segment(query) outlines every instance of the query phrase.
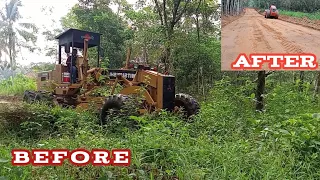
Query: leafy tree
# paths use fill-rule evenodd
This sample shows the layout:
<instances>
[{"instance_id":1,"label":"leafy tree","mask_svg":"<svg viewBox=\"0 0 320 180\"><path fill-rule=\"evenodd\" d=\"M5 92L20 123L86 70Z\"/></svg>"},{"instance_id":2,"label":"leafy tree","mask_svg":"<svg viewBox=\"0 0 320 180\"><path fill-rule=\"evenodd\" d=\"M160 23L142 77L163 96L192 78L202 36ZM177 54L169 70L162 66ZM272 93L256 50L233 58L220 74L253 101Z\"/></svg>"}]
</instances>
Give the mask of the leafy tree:
<instances>
[{"instance_id":1,"label":"leafy tree","mask_svg":"<svg viewBox=\"0 0 320 180\"><path fill-rule=\"evenodd\" d=\"M244 7L249 3L252 3L247 0L222 0L223 14L226 15L239 15L241 11L242 12ZM259 0L257 1L261 2ZM262 1L264 0L260 0Z\"/></svg>"},{"instance_id":2,"label":"leafy tree","mask_svg":"<svg viewBox=\"0 0 320 180\"><path fill-rule=\"evenodd\" d=\"M170 73L175 75L177 79L177 87L185 92L203 94L210 87L209 83L220 77L219 69L220 54L219 29L219 24L214 23L220 16L219 7L216 1L210 1L201 0L189 2L187 7L181 18L174 27L174 32L170 37L170 42L168 39L165 23L161 23L161 18L158 13L156 4L152 4L146 5L141 3L138 10L131 9L125 12L127 18L137 26L137 30L134 35L133 52L135 57L140 57L149 63L166 63L166 70L168 70L168 64L163 59L166 52L166 47L170 47L170 59L171 69ZM169 1L164 2L172 5L173 2ZM190 83L191 79L198 83ZM167 11L168 15L173 16ZM166 7L169 9L173 7Z\"/></svg>"},{"instance_id":3,"label":"leafy tree","mask_svg":"<svg viewBox=\"0 0 320 180\"><path fill-rule=\"evenodd\" d=\"M8 53L7 48L6 36L4 35L6 35L5 32L5 27L3 22L1 20L0 22L0 61L1 63L1 59L3 55L3 53L6 54ZM1 16L1 12L0 10L0 14Z\"/></svg>"},{"instance_id":4,"label":"leafy tree","mask_svg":"<svg viewBox=\"0 0 320 180\"><path fill-rule=\"evenodd\" d=\"M272 3L273 4L277 6L277 8L286 10L295 11L307 12L311 13L314 12L319 11L320 7L320 1L316 0L305 0L301 1L291 0L281 0L283 1L277 0L249 0L248 2L251 7L264 8L264 9L269 7Z\"/></svg>"},{"instance_id":5,"label":"leafy tree","mask_svg":"<svg viewBox=\"0 0 320 180\"><path fill-rule=\"evenodd\" d=\"M53 70L55 68L55 64L53 63L42 62L38 63L31 63L30 66L32 70L36 72L47 71Z\"/></svg>"},{"instance_id":6,"label":"leafy tree","mask_svg":"<svg viewBox=\"0 0 320 180\"><path fill-rule=\"evenodd\" d=\"M154 12L152 7L147 6L142 8L141 10L135 10L131 9L125 12L128 19L133 23L136 28L133 35L132 41L132 53L133 57L142 57L143 61L149 64L156 64L160 63L160 57L162 52L161 49L163 47L164 41L163 35L162 33L160 24L158 24L158 15Z\"/></svg>"},{"instance_id":7,"label":"leafy tree","mask_svg":"<svg viewBox=\"0 0 320 180\"><path fill-rule=\"evenodd\" d=\"M51 20L51 26L49 27L44 27L43 26L44 30L42 33L45 37L48 42L46 45L43 50L45 54L45 55L51 57L55 59L57 57L58 51L58 44L56 39L55 38L56 36L62 32L63 32L63 30L60 22L56 22L56 20L52 19ZM47 15L52 15L53 7L43 7L41 11ZM52 28L53 27L55 28Z\"/></svg>"},{"instance_id":8,"label":"leafy tree","mask_svg":"<svg viewBox=\"0 0 320 180\"><path fill-rule=\"evenodd\" d=\"M69 12L67 16L62 19L62 24L64 28L75 28L90 31L97 32L102 34L101 46L103 49L105 57L105 61L108 60L109 62L110 68L118 68L122 66L124 59L124 55L125 27L121 21L118 17L108 6L110 2L106 1L98 0L91 0L93 1L80 2L72 8L71 12ZM95 50L90 50L89 52L93 60L97 55ZM95 61L90 63L92 65L96 65Z\"/></svg>"},{"instance_id":9,"label":"leafy tree","mask_svg":"<svg viewBox=\"0 0 320 180\"><path fill-rule=\"evenodd\" d=\"M172 51L171 43L174 33L174 29L179 22L190 6L190 1L181 1L183 0L172 1L162 0L164 1L153 0L153 1L155 5L155 9L158 14L158 17L162 27L166 42L165 41L162 57L162 61L165 65L165 71L169 72L173 71L172 62L170 58L171 56L171 49Z\"/></svg>"},{"instance_id":10,"label":"leafy tree","mask_svg":"<svg viewBox=\"0 0 320 180\"><path fill-rule=\"evenodd\" d=\"M30 23L20 23L16 22L22 17L19 13L19 9L22 5L21 0L11 0L5 4L5 8L3 12L0 12L0 24L2 25L1 32L4 43L1 48L2 52L8 52L10 60L10 64L13 69L16 65L16 58L18 50L17 48L26 48L33 52L37 48L27 43L32 42L34 46L37 39L36 35L38 28L34 24Z\"/></svg>"},{"instance_id":11,"label":"leafy tree","mask_svg":"<svg viewBox=\"0 0 320 180\"><path fill-rule=\"evenodd\" d=\"M220 11L218 3L214 0L182 1L153 1L147 4L143 1L138 1L136 6L131 6L125 1L118 1L88 0L80 1L62 21L65 28L70 28L70 27L103 33L102 46L105 52L106 57L109 61L109 67L113 67L117 68L122 67L125 57L125 49L131 49L131 58L138 58L151 65L165 64L165 70L176 76L178 89L195 94L200 94L204 96L211 87L214 81L220 78L220 40L219 36L220 28L219 23ZM125 14L122 16L113 13L109 7L110 3L116 3L122 7L119 7L118 14ZM129 22L135 30L133 31L126 27L125 21ZM96 55L94 51L89 55ZM197 83L190 83L191 79Z\"/></svg>"}]
</instances>

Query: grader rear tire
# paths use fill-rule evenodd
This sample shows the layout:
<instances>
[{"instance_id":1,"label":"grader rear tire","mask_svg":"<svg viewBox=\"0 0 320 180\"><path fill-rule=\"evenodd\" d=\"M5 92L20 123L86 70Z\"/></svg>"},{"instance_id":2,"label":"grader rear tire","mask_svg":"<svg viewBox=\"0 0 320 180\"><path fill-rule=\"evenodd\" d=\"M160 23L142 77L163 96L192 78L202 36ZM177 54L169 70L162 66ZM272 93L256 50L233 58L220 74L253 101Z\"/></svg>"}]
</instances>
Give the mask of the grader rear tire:
<instances>
[{"instance_id":1,"label":"grader rear tire","mask_svg":"<svg viewBox=\"0 0 320 180\"><path fill-rule=\"evenodd\" d=\"M186 94L180 93L175 95L175 106L179 108L181 108L182 107L184 112L184 116L188 118L199 113L200 107L199 103L191 96Z\"/></svg>"},{"instance_id":2,"label":"grader rear tire","mask_svg":"<svg viewBox=\"0 0 320 180\"><path fill-rule=\"evenodd\" d=\"M128 99L129 99L129 97L125 95L119 94L115 95L113 95L106 98L104 105L102 107L100 114L100 123L103 125L107 124L106 119L109 114L108 110L115 110L116 112L120 110Z\"/></svg>"},{"instance_id":3,"label":"grader rear tire","mask_svg":"<svg viewBox=\"0 0 320 180\"><path fill-rule=\"evenodd\" d=\"M26 90L24 93L23 100L25 102L30 104L34 102L35 94L34 92Z\"/></svg>"},{"instance_id":4,"label":"grader rear tire","mask_svg":"<svg viewBox=\"0 0 320 180\"><path fill-rule=\"evenodd\" d=\"M49 94L44 94L40 92L37 92L34 99L34 102L41 103L43 103L49 106L53 107L54 105L54 100L53 95Z\"/></svg>"},{"instance_id":5,"label":"grader rear tire","mask_svg":"<svg viewBox=\"0 0 320 180\"><path fill-rule=\"evenodd\" d=\"M40 93L36 93L34 100L35 102L39 102L43 101L44 98L42 94Z\"/></svg>"}]
</instances>

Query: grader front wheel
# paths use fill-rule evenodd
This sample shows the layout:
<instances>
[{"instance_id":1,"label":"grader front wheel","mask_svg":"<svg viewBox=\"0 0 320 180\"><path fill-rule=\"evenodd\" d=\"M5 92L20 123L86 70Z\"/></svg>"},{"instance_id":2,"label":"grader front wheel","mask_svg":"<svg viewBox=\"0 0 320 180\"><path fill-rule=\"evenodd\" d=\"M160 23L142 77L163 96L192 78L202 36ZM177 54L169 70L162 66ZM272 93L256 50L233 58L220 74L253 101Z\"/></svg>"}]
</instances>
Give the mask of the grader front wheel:
<instances>
[{"instance_id":1,"label":"grader front wheel","mask_svg":"<svg viewBox=\"0 0 320 180\"><path fill-rule=\"evenodd\" d=\"M118 95L113 95L106 98L104 105L102 107L100 114L100 121L102 125L105 125L107 121L108 116L111 116L110 111L117 112L119 112L123 107L125 103L129 98L128 96L120 94L116 94Z\"/></svg>"},{"instance_id":2,"label":"grader front wheel","mask_svg":"<svg viewBox=\"0 0 320 180\"><path fill-rule=\"evenodd\" d=\"M199 103L191 96L186 94L180 93L175 95L175 108L176 110L182 108L183 113L184 117L186 117L188 118L199 113L200 107Z\"/></svg>"},{"instance_id":3,"label":"grader front wheel","mask_svg":"<svg viewBox=\"0 0 320 180\"><path fill-rule=\"evenodd\" d=\"M24 93L23 100L24 102L29 103L33 103L35 98L36 93L35 92L26 90Z\"/></svg>"},{"instance_id":4,"label":"grader front wheel","mask_svg":"<svg viewBox=\"0 0 320 180\"><path fill-rule=\"evenodd\" d=\"M129 96L120 94L116 94L118 95L113 95L106 98L105 102L102 107L100 113L100 121L101 125L104 125L108 123L108 118L112 116L113 114L118 115L125 115L129 113L130 114L135 112L134 108L130 106L131 107L124 106L125 104L130 105L130 103L128 104L130 100ZM186 94L180 93L175 95L174 103L175 105L175 112L180 111L178 110L182 109L183 117L188 118L199 113L200 107L199 103L191 96Z\"/></svg>"}]
</instances>

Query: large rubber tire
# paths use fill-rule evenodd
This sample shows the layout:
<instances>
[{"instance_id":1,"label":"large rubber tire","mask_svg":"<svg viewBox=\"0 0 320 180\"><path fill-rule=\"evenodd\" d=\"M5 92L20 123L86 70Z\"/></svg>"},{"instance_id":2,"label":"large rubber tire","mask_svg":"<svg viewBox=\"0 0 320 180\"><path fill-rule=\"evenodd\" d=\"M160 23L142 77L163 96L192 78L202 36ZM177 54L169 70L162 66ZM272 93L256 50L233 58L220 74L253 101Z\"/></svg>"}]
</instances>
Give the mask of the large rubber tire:
<instances>
[{"instance_id":1,"label":"large rubber tire","mask_svg":"<svg viewBox=\"0 0 320 180\"><path fill-rule=\"evenodd\" d=\"M47 93L45 93L37 92L34 99L34 102L40 103L44 103L49 106L54 106L54 101L53 103L54 99L53 96Z\"/></svg>"},{"instance_id":2,"label":"large rubber tire","mask_svg":"<svg viewBox=\"0 0 320 180\"><path fill-rule=\"evenodd\" d=\"M27 91L24 92L23 101L25 101L23 102L30 103L31 100L29 95Z\"/></svg>"},{"instance_id":3,"label":"large rubber tire","mask_svg":"<svg viewBox=\"0 0 320 180\"><path fill-rule=\"evenodd\" d=\"M175 106L181 108L181 106L184 110L184 116L188 118L199 113L200 107L199 103L191 96L186 94L180 93L175 95Z\"/></svg>"},{"instance_id":4,"label":"large rubber tire","mask_svg":"<svg viewBox=\"0 0 320 180\"><path fill-rule=\"evenodd\" d=\"M35 92L26 90L24 93L23 100L25 102L30 104L34 102L35 94Z\"/></svg>"},{"instance_id":5,"label":"large rubber tire","mask_svg":"<svg viewBox=\"0 0 320 180\"><path fill-rule=\"evenodd\" d=\"M44 98L43 94L39 93L36 93L34 100L36 102L40 102L44 100Z\"/></svg>"},{"instance_id":6,"label":"large rubber tire","mask_svg":"<svg viewBox=\"0 0 320 180\"><path fill-rule=\"evenodd\" d=\"M113 95L106 98L105 102L102 107L101 109L100 116L100 121L101 125L105 125L107 123L106 120L106 119L108 115L108 111L112 109L113 110L118 111L122 108L125 103L129 98L128 96L120 94L116 94L118 95Z\"/></svg>"}]
</instances>

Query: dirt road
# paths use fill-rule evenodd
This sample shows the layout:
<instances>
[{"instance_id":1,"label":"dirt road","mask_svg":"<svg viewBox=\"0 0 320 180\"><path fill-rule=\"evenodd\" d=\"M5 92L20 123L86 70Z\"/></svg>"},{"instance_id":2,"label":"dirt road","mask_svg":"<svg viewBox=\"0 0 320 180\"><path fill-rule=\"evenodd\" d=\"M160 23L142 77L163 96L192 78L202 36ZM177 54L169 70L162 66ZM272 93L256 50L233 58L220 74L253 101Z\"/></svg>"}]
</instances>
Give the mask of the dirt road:
<instances>
[{"instance_id":1,"label":"dirt road","mask_svg":"<svg viewBox=\"0 0 320 180\"><path fill-rule=\"evenodd\" d=\"M222 39L221 70L231 70L230 64L235 60L240 53L244 53L248 54L255 53L312 53L316 55L318 60L320 56L320 31L287 22L276 19L266 19L254 9L246 9L246 13L240 18L227 25L222 28ZM263 67L267 70L267 66Z\"/></svg>"},{"instance_id":2,"label":"dirt road","mask_svg":"<svg viewBox=\"0 0 320 180\"><path fill-rule=\"evenodd\" d=\"M0 104L4 104L13 103L22 102L22 97L18 96L1 96L0 94Z\"/></svg>"}]
</instances>

